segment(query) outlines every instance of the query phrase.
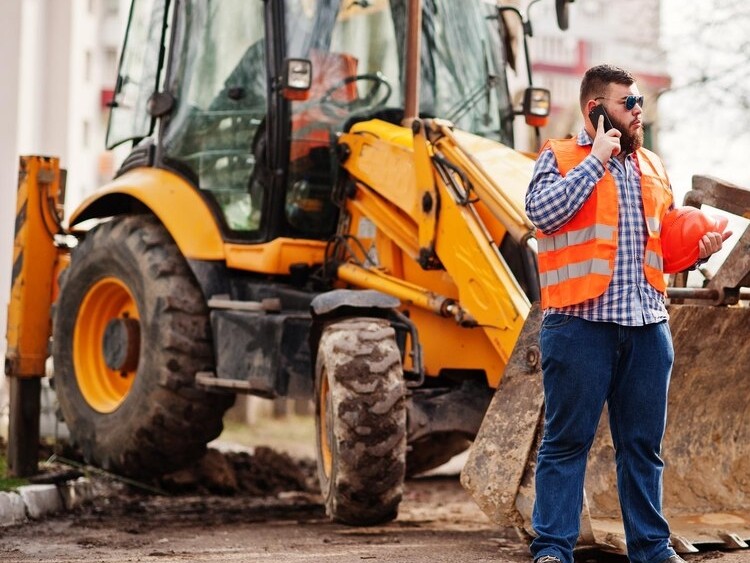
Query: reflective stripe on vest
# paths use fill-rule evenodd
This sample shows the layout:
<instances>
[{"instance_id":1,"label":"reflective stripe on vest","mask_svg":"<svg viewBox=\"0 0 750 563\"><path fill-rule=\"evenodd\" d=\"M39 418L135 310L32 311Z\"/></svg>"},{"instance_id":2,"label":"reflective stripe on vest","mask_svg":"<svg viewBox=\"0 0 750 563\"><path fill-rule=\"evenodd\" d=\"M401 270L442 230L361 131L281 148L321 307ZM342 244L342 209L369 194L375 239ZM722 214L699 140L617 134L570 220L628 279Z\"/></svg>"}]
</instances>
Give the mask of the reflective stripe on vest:
<instances>
[{"instance_id":1,"label":"reflective stripe on vest","mask_svg":"<svg viewBox=\"0 0 750 563\"><path fill-rule=\"evenodd\" d=\"M543 288L553 285L565 282L569 280L583 277L590 274L597 274L611 276L612 271L607 260L597 259L593 259L587 261L570 264L564 266L556 270L540 273L540 286Z\"/></svg>"},{"instance_id":2,"label":"reflective stripe on vest","mask_svg":"<svg viewBox=\"0 0 750 563\"><path fill-rule=\"evenodd\" d=\"M583 244L598 239L610 240L615 232L615 227L607 225L597 224L581 229L565 232L555 235L545 237L538 239L538 247L540 252L559 250L574 245Z\"/></svg>"},{"instance_id":3,"label":"reflective stripe on vest","mask_svg":"<svg viewBox=\"0 0 750 563\"><path fill-rule=\"evenodd\" d=\"M658 217L647 217L646 220L647 226L650 234L654 234L658 235L661 230L661 223Z\"/></svg>"},{"instance_id":4,"label":"reflective stripe on vest","mask_svg":"<svg viewBox=\"0 0 750 563\"><path fill-rule=\"evenodd\" d=\"M655 252L651 250L646 250L645 257L646 265L647 265L660 271L663 272L663 257Z\"/></svg>"}]
</instances>

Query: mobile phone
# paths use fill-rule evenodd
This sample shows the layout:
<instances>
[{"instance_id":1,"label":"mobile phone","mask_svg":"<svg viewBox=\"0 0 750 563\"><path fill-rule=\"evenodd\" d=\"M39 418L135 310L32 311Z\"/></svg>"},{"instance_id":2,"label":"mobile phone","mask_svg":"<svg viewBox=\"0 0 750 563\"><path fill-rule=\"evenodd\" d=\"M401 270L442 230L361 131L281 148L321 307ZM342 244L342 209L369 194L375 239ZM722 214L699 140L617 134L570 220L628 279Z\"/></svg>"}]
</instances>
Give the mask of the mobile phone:
<instances>
[{"instance_id":1,"label":"mobile phone","mask_svg":"<svg viewBox=\"0 0 750 563\"><path fill-rule=\"evenodd\" d=\"M593 107L589 114L589 118L595 130L597 130L598 126L599 116L604 116L604 121L603 125L605 133L606 132L614 127L613 126L604 108L601 104L597 104L597 105Z\"/></svg>"}]
</instances>

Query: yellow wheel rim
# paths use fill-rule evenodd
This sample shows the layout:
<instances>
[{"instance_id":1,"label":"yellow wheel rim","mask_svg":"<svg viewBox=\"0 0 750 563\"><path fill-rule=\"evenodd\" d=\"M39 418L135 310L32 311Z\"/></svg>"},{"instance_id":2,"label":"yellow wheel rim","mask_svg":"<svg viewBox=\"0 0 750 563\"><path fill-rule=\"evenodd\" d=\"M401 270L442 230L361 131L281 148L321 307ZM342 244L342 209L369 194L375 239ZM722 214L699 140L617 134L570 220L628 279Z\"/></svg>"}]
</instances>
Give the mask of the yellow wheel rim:
<instances>
[{"instance_id":1,"label":"yellow wheel rim","mask_svg":"<svg viewBox=\"0 0 750 563\"><path fill-rule=\"evenodd\" d=\"M80 306L74 331L73 344L73 359L77 382L83 397L91 408L102 413L111 413L124 401L130 391L136 375L136 369L129 371L118 371L110 369L105 360L103 345L105 330L111 320L125 318L140 319L135 299L125 284L117 278L107 277L95 283L87 292Z\"/></svg>"},{"instance_id":2,"label":"yellow wheel rim","mask_svg":"<svg viewBox=\"0 0 750 563\"><path fill-rule=\"evenodd\" d=\"M319 405L320 413L319 417L320 423L319 435L320 443L320 455L322 460L324 473L327 478L330 478L332 470L332 456L330 440L329 400L330 396L327 373L324 371L321 375L322 380L319 401Z\"/></svg>"}]
</instances>

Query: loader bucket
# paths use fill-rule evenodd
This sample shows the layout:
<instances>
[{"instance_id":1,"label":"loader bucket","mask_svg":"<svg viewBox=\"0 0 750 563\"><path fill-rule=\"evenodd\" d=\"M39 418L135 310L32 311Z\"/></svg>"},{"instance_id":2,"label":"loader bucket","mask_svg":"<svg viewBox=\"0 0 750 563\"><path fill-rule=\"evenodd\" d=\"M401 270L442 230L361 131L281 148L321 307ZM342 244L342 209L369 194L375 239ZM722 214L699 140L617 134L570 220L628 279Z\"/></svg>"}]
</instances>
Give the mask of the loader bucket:
<instances>
[{"instance_id":1,"label":"loader bucket","mask_svg":"<svg viewBox=\"0 0 750 563\"><path fill-rule=\"evenodd\" d=\"M673 547L680 553L695 552L697 543L723 544L730 548L746 548L750 535L750 347L745 344L750 332L750 308L703 305L670 305L669 310L676 357L669 393L667 430L663 445L664 473L664 511L670 523ZM537 336L541 314L534 306L481 427L461 476L462 483L480 507L494 523L503 526L515 526L532 535L531 521L534 493L533 478L543 423L543 408L540 367L528 359L538 357ZM579 546L589 545L620 553L626 550L617 492L613 445L605 411L589 456Z\"/></svg>"}]
</instances>

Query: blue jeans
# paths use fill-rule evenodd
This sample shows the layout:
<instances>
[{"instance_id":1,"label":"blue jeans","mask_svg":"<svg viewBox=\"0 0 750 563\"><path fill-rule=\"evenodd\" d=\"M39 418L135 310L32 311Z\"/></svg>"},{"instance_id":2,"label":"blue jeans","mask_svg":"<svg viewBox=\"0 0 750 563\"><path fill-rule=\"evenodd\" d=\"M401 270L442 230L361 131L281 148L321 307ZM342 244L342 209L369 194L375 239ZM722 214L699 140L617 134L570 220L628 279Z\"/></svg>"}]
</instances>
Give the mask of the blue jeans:
<instances>
[{"instance_id":1,"label":"blue jeans","mask_svg":"<svg viewBox=\"0 0 750 563\"><path fill-rule=\"evenodd\" d=\"M579 535L586 462L606 400L608 405L610 427L615 448L618 489L630 561L634 563L659 563L675 553L669 546L669 527L662 514L662 480L663 464L660 454L666 421L667 394L674 354L668 322L636 327L587 321L573 316L552 314L544 318L540 335L545 401L545 427L536 470L536 497L531 525L538 535L530 546L535 559L544 555L555 555L565 563L573 563L573 549Z\"/></svg>"}]
</instances>

